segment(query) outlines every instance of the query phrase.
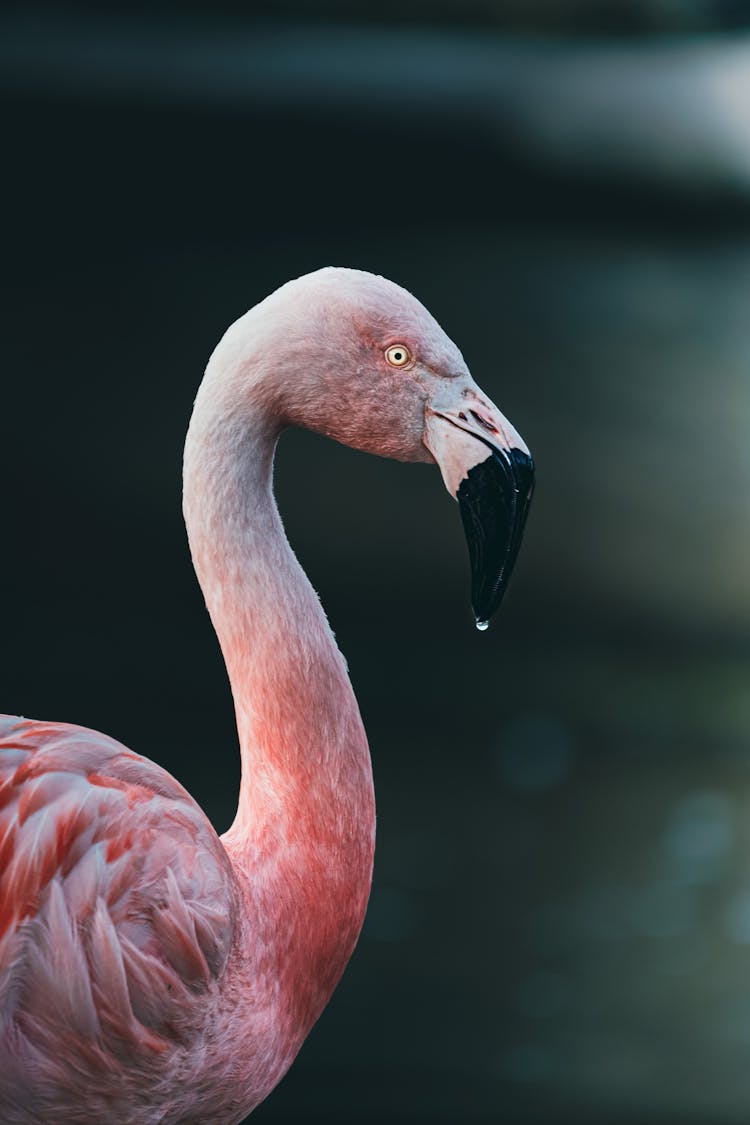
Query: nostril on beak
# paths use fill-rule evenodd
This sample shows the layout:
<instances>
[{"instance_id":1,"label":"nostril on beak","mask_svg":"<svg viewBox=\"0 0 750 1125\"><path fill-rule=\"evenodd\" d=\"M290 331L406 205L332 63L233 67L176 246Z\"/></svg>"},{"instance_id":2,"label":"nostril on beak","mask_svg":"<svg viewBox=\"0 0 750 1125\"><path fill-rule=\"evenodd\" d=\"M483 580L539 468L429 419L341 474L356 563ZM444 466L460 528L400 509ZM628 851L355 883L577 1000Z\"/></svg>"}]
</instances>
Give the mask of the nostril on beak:
<instances>
[{"instance_id":1,"label":"nostril on beak","mask_svg":"<svg viewBox=\"0 0 750 1125\"><path fill-rule=\"evenodd\" d=\"M498 432L496 427L490 422L476 411L471 408L470 412L473 418L486 430L494 434Z\"/></svg>"}]
</instances>

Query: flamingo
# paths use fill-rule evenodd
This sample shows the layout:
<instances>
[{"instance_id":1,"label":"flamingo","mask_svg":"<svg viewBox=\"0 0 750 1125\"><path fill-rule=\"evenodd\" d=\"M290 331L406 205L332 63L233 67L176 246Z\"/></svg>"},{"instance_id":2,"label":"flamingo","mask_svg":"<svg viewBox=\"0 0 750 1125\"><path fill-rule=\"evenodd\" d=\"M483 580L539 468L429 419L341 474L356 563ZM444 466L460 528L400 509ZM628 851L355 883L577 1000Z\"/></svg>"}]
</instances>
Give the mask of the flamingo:
<instances>
[{"instance_id":1,"label":"flamingo","mask_svg":"<svg viewBox=\"0 0 750 1125\"><path fill-rule=\"evenodd\" d=\"M237 818L221 837L193 798L163 768L102 734L79 726L0 715L0 1120L5 1124L231 1125L242 1120L279 1083L332 993L356 944L369 896L374 848L375 809L369 748L346 668L318 599L286 538L272 492L272 464L279 434L289 426L304 426L352 447L404 461L437 462L449 492L458 499L470 550L473 612L482 628L500 603L519 545L533 484L533 465L523 440L474 382L457 347L417 299L396 284L367 272L329 267L286 283L230 326L211 357L196 398L184 451L184 512L192 558L227 667L235 708L242 768Z\"/></svg>"}]
</instances>

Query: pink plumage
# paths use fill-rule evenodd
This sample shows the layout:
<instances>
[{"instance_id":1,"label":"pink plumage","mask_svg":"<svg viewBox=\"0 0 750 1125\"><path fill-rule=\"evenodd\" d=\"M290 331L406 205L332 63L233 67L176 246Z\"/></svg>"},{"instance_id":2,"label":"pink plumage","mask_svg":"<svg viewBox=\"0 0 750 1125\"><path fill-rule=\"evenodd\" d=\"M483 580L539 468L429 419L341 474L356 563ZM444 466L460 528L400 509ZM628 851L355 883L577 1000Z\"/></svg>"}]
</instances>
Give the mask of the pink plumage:
<instances>
[{"instance_id":1,"label":"pink plumage","mask_svg":"<svg viewBox=\"0 0 750 1125\"><path fill-rule=\"evenodd\" d=\"M473 382L458 350L417 300L387 280L353 270L326 269L285 285L232 326L216 349L199 390L186 444L184 509L193 560L224 655L235 703L243 769L236 822L220 839L194 799L162 768L103 735L81 727L0 716L0 1122L4 1124L235 1125L263 1099L284 1074L329 998L355 945L368 900L374 845L374 802L368 745L345 665L317 598L284 536L271 485L275 441L286 424L306 425L355 447L411 461L438 462L446 483L470 513L471 534L484 534L470 491L479 487L487 511L489 470L499 475L507 527L494 519L492 539L473 556L479 598L495 609L520 539L525 511L518 476L531 462L519 436ZM476 566L501 558L490 584Z\"/></svg>"},{"instance_id":2,"label":"pink plumage","mask_svg":"<svg viewBox=\"0 0 750 1125\"><path fill-rule=\"evenodd\" d=\"M57 1112L67 1121L93 1121L97 1105L101 1121L120 1108L125 1121L144 1095L143 1079L158 1080L165 1060L187 1050L202 1027L229 953L235 912L229 860L206 816L184 789L163 769L102 735L83 728L0 716L0 1100L3 1121L51 1120ZM70 1085L71 1059L87 1103L79 1107L61 1101L62 1091Z\"/></svg>"}]
</instances>

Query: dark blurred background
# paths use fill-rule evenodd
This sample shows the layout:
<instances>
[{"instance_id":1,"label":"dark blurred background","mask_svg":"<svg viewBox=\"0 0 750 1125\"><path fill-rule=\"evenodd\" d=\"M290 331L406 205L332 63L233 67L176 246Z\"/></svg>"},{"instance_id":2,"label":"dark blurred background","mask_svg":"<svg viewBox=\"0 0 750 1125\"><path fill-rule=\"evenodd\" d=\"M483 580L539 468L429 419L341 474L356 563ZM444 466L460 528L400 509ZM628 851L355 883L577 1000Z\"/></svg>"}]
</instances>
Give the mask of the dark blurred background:
<instances>
[{"instance_id":1,"label":"dark blurred background","mask_svg":"<svg viewBox=\"0 0 750 1125\"><path fill-rule=\"evenodd\" d=\"M106 731L175 772L224 830L232 819L239 774L232 713L222 662L192 573L180 513L180 447L206 357L229 322L286 279L330 263L382 272L418 295L462 348L476 378L525 436L538 462L538 488L520 560L500 620L484 635L473 629L460 517L433 469L378 461L295 431L280 444L276 489L289 534L326 607L350 667L371 741L380 814L373 896L361 942L340 987L289 1075L253 1117L254 1123L341 1122L746 1123L750 1107L750 7L739 0L375 0L367 2L168 3L23 5L0 16L5 260L1 464L3 501L1 711L82 723Z\"/></svg>"}]
</instances>

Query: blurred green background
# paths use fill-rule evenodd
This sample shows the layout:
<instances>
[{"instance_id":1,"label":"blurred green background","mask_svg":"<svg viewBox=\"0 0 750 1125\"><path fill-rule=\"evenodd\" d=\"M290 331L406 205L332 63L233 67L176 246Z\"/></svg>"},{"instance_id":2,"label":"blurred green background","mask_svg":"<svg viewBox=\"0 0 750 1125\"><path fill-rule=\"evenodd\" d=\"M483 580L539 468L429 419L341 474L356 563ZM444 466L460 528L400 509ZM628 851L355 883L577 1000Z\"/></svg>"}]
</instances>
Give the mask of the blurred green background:
<instances>
[{"instance_id":1,"label":"blurred green background","mask_svg":"<svg viewBox=\"0 0 750 1125\"><path fill-rule=\"evenodd\" d=\"M371 741L380 815L373 897L360 945L339 989L289 1075L252 1121L472 1122L745 1124L750 1104L750 5L736 0L527 0L229 3L194 0L177 11L165 3L24 5L0 16L0 81L4 102L5 317L0 456L4 513L0 711L91 724L158 760L183 781L222 830L231 822L239 775L231 706L221 660L190 565L180 514L180 448L205 359L228 323L284 280L329 263L380 271L416 293L461 347L476 379L522 432L538 462L538 487L520 559L501 616L486 635L473 630L461 522L434 469L378 461L295 431L281 441L276 488L290 538L321 596L349 664Z\"/></svg>"}]
</instances>

